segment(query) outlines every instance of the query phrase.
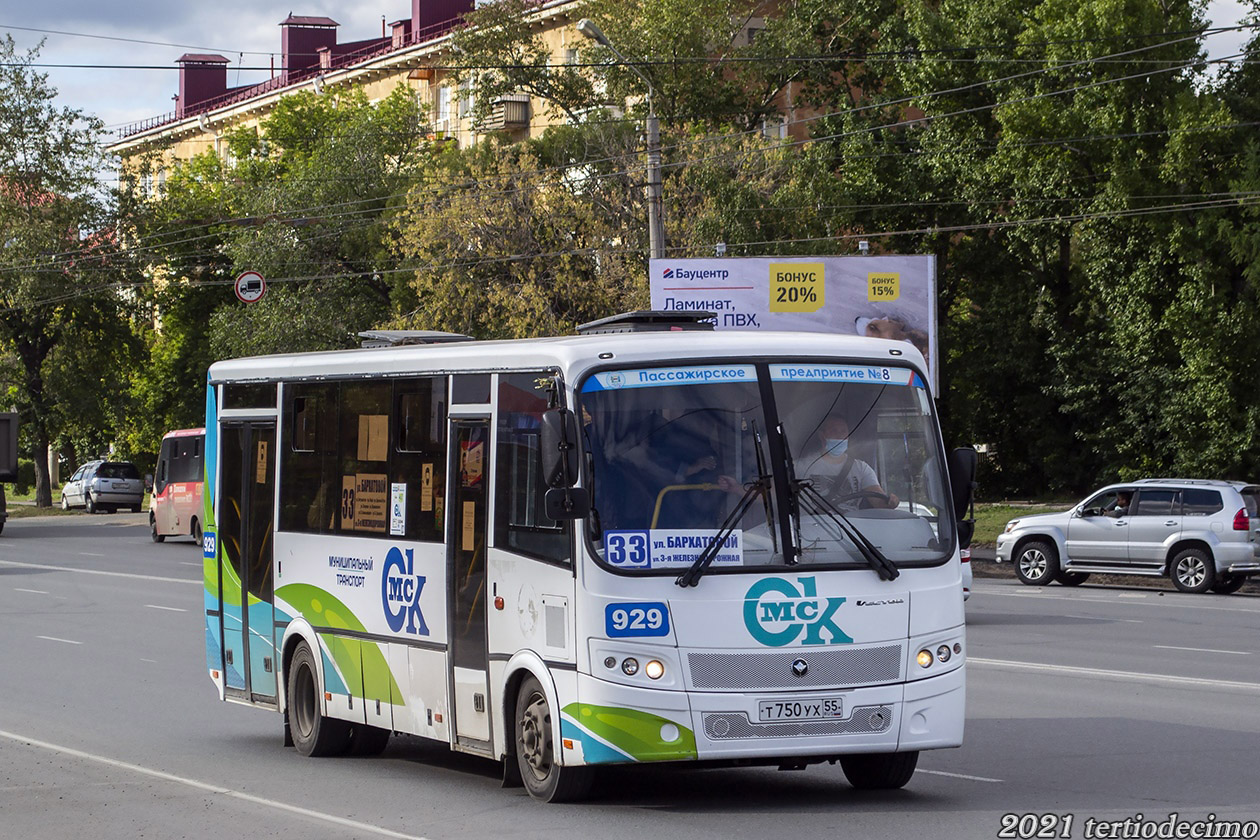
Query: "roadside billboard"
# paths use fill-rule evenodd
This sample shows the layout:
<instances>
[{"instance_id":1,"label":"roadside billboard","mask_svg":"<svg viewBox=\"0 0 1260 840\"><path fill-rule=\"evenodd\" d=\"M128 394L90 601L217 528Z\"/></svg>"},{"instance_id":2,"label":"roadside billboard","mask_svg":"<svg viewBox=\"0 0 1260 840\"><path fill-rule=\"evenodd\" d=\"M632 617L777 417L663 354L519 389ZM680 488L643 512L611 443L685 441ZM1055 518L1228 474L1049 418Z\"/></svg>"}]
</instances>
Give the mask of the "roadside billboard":
<instances>
[{"instance_id":1,"label":"roadside billboard","mask_svg":"<svg viewBox=\"0 0 1260 840\"><path fill-rule=\"evenodd\" d=\"M927 360L932 381L937 381L935 258L929 255L899 256L755 257L656 259L650 261L651 307L656 310L711 311L717 315L717 329L741 329L809 331L903 339L918 347Z\"/></svg>"}]
</instances>

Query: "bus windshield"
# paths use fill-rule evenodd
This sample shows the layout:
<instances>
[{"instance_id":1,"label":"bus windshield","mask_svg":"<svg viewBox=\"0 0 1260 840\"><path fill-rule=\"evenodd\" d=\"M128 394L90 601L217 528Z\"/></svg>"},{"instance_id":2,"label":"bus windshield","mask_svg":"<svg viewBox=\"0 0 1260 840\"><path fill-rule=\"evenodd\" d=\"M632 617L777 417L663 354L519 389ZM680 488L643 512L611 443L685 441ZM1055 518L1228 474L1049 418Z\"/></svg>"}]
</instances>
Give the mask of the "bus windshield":
<instances>
[{"instance_id":1,"label":"bus windshield","mask_svg":"<svg viewBox=\"0 0 1260 840\"><path fill-rule=\"evenodd\" d=\"M890 567L943 563L954 550L954 538L942 452L927 388L916 372L898 366L801 362L739 365L721 364L600 371L581 384L581 407L593 508L588 529L600 561L621 572L681 571L721 536L709 569L714 571L795 564L851 566L886 564Z\"/></svg>"}]
</instances>

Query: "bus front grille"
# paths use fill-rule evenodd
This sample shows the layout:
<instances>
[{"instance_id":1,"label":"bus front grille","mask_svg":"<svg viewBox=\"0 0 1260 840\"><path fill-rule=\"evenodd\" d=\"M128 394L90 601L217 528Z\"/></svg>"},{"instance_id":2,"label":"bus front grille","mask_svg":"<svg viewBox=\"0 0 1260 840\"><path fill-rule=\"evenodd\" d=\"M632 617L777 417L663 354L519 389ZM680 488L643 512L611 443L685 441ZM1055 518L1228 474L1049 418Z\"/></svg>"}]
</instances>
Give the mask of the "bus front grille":
<instances>
[{"instance_id":1,"label":"bus front grille","mask_svg":"<svg viewBox=\"0 0 1260 840\"><path fill-rule=\"evenodd\" d=\"M747 715L741 712L727 713L706 713L702 715L704 733L710 740L721 740L775 737L802 737L853 734L874 734L886 731L890 728L893 716L891 707L875 705L854 708L848 719L764 724L751 722Z\"/></svg>"},{"instance_id":2,"label":"bus front grille","mask_svg":"<svg viewBox=\"0 0 1260 840\"><path fill-rule=\"evenodd\" d=\"M838 687L873 685L895 681L900 677L904 652L899 644L863 648L843 647L803 651L764 653L730 653L700 652L690 653L687 658L693 688L717 690L765 690ZM802 676L794 673L793 662L803 660L808 668Z\"/></svg>"}]
</instances>

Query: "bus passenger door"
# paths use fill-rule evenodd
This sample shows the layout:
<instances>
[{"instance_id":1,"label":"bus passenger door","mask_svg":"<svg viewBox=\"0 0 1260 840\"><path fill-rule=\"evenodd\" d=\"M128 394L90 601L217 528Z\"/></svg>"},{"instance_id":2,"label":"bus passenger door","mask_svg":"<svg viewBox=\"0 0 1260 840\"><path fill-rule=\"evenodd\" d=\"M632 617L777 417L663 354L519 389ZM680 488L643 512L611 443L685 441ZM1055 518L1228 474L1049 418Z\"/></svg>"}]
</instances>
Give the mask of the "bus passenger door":
<instances>
[{"instance_id":1,"label":"bus passenger door","mask_svg":"<svg viewBox=\"0 0 1260 840\"><path fill-rule=\"evenodd\" d=\"M456 742L479 751L488 750L491 737L489 713L486 570L490 424L484 420L452 420L449 476L447 546L450 607L450 651L452 671Z\"/></svg>"},{"instance_id":2,"label":"bus passenger door","mask_svg":"<svg viewBox=\"0 0 1260 840\"><path fill-rule=\"evenodd\" d=\"M222 566L224 665L227 694L252 701L275 702L277 695L276 655L274 642L273 553L275 450L276 431L274 421L230 423L221 425L220 493L218 538L224 560Z\"/></svg>"}]
</instances>

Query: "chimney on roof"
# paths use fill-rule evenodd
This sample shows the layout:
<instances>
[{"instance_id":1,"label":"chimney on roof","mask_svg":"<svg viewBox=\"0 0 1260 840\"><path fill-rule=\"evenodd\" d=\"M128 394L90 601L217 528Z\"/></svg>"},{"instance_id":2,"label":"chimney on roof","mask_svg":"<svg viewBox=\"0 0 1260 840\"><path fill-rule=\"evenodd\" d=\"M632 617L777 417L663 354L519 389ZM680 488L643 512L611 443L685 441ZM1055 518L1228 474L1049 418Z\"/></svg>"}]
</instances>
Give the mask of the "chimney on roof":
<instances>
[{"instance_id":1,"label":"chimney on roof","mask_svg":"<svg viewBox=\"0 0 1260 840\"><path fill-rule=\"evenodd\" d=\"M412 32L418 34L431 27L461 17L475 8L475 0L412 0Z\"/></svg>"},{"instance_id":2,"label":"chimney on roof","mask_svg":"<svg viewBox=\"0 0 1260 840\"><path fill-rule=\"evenodd\" d=\"M215 54L189 54L182 55L176 62L180 67L179 93L176 105L176 118L181 119L189 112L195 113L197 105L223 95L227 89L226 83L228 58Z\"/></svg>"},{"instance_id":3,"label":"chimney on roof","mask_svg":"<svg viewBox=\"0 0 1260 840\"><path fill-rule=\"evenodd\" d=\"M286 84L294 82L310 75L319 68L320 62L319 52L321 48L332 49L337 44L337 22L327 17L296 16L291 13L280 25L282 30L281 49L283 64L281 74Z\"/></svg>"}]
</instances>

